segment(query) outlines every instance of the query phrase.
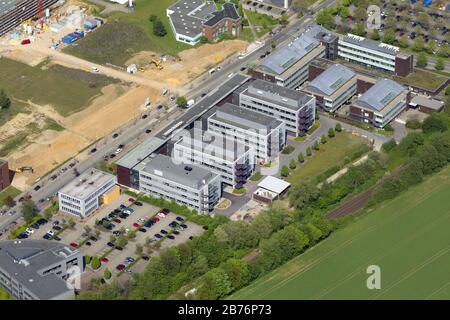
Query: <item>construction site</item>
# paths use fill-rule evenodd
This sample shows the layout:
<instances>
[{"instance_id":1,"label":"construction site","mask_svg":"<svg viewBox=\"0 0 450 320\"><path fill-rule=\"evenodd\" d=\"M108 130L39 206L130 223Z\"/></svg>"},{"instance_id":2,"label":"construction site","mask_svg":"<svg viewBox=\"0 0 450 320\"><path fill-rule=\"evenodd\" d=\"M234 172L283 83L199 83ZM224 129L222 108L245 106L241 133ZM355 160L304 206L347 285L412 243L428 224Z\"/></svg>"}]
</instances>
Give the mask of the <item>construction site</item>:
<instances>
[{"instance_id":1,"label":"construction site","mask_svg":"<svg viewBox=\"0 0 450 320\"><path fill-rule=\"evenodd\" d=\"M9 95L13 103L6 118L2 115L0 123L0 151L12 168L33 168L16 174L11 184L24 191L38 179L105 136L111 134L125 124L140 116L144 112L151 111L158 105L171 103L174 97L186 94L198 80L203 80L207 71L232 56L247 51L248 43L241 40L230 40L212 44L208 44L182 51L176 57L161 52L145 50L134 53L121 65L98 63L72 55L66 48L76 48L110 24L108 17L97 17L95 7L80 1L33 1L35 7L30 6L30 14L15 18L13 25L5 29L0 39L0 76L5 78L0 85ZM7 79L27 79L33 82L25 84ZM63 99L54 98L61 89ZM31 90L24 90L22 86L30 86ZM70 76L64 78L61 72ZM10 11L12 2L8 2ZM55 88L49 91L49 86Z\"/></svg>"}]
</instances>

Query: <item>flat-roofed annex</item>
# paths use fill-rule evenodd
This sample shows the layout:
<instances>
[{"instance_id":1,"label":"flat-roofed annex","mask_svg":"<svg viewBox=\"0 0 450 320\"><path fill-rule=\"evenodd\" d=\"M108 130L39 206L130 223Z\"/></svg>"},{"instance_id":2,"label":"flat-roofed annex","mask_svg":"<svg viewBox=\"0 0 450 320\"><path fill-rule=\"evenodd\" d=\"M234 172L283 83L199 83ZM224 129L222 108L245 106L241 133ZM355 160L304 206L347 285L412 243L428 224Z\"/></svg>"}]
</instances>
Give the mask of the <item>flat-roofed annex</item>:
<instances>
[{"instance_id":1,"label":"flat-roofed annex","mask_svg":"<svg viewBox=\"0 0 450 320\"><path fill-rule=\"evenodd\" d=\"M94 168L93 169L89 169L73 180L59 191L61 193L72 197L77 199L84 200L100 187L105 184L109 181L116 178L113 175Z\"/></svg>"}]
</instances>

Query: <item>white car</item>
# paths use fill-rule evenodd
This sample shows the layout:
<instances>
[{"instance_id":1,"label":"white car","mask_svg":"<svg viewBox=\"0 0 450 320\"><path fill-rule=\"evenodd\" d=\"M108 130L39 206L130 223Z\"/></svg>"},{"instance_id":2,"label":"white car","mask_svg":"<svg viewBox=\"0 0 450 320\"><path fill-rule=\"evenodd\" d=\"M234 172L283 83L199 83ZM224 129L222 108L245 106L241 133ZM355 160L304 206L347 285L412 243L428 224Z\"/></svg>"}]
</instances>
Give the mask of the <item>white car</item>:
<instances>
[{"instance_id":1,"label":"white car","mask_svg":"<svg viewBox=\"0 0 450 320\"><path fill-rule=\"evenodd\" d=\"M116 155L122 152L124 150L122 148L118 148L115 152Z\"/></svg>"},{"instance_id":2,"label":"white car","mask_svg":"<svg viewBox=\"0 0 450 320\"><path fill-rule=\"evenodd\" d=\"M157 217L164 218L165 218L165 215L161 212L160 211L157 215L159 216Z\"/></svg>"},{"instance_id":3,"label":"white car","mask_svg":"<svg viewBox=\"0 0 450 320\"><path fill-rule=\"evenodd\" d=\"M97 73L99 72L99 69L96 67L92 67L92 72Z\"/></svg>"},{"instance_id":4,"label":"white car","mask_svg":"<svg viewBox=\"0 0 450 320\"><path fill-rule=\"evenodd\" d=\"M53 230L49 230L48 232L47 230L47 234L50 236L54 236L54 231Z\"/></svg>"},{"instance_id":5,"label":"white car","mask_svg":"<svg viewBox=\"0 0 450 320\"><path fill-rule=\"evenodd\" d=\"M33 234L34 233L34 229L30 228L27 228L25 232L29 235Z\"/></svg>"},{"instance_id":6,"label":"white car","mask_svg":"<svg viewBox=\"0 0 450 320\"><path fill-rule=\"evenodd\" d=\"M144 218L139 218L138 221L140 222L144 222L147 220Z\"/></svg>"},{"instance_id":7,"label":"white car","mask_svg":"<svg viewBox=\"0 0 450 320\"><path fill-rule=\"evenodd\" d=\"M131 214L131 211L127 209L123 211L125 213L129 215Z\"/></svg>"}]
</instances>

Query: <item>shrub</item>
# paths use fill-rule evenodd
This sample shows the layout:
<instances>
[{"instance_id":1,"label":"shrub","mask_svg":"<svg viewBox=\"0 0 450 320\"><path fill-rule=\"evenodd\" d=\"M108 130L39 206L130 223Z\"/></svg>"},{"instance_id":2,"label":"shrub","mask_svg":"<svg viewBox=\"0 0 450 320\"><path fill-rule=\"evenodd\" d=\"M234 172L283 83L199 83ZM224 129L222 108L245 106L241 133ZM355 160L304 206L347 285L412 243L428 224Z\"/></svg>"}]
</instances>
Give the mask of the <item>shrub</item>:
<instances>
[{"instance_id":1,"label":"shrub","mask_svg":"<svg viewBox=\"0 0 450 320\"><path fill-rule=\"evenodd\" d=\"M312 151L310 146L309 145L306 149L306 154L309 158L312 154Z\"/></svg>"},{"instance_id":2,"label":"shrub","mask_svg":"<svg viewBox=\"0 0 450 320\"><path fill-rule=\"evenodd\" d=\"M303 163L305 161L304 156L302 152L301 151L298 155L298 161L299 163Z\"/></svg>"},{"instance_id":3,"label":"shrub","mask_svg":"<svg viewBox=\"0 0 450 320\"><path fill-rule=\"evenodd\" d=\"M405 125L407 128L415 130L420 129L422 127L422 123L417 119L410 119L409 121L408 119Z\"/></svg>"},{"instance_id":4,"label":"shrub","mask_svg":"<svg viewBox=\"0 0 450 320\"><path fill-rule=\"evenodd\" d=\"M385 142L382 146L382 150L386 152L389 152L397 146L396 140L392 139L387 142Z\"/></svg>"},{"instance_id":5,"label":"shrub","mask_svg":"<svg viewBox=\"0 0 450 320\"><path fill-rule=\"evenodd\" d=\"M342 127L340 123L337 123L335 127L335 131L337 132L341 132L342 131Z\"/></svg>"},{"instance_id":6,"label":"shrub","mask_svg":"<svg viewBox=\"0 0 450 320\"><path fill-rule=\"evenodd\" d=\"M327 143L327 139L325 135L322 135L321 138L321 142L322 144L326 144Z\"/></svg>"},{"instance_id":7,"label":"shrub","mask_svg":"<svg viewBox=\"0 0 450 320\"><path fill-rule=\"evenodd\" d=\"M329 128L328 133L328 137L331 138L335 137L335 133L333 129L334 128Z\"/></svg>"},{"instance_id":8,"label":"shrub","mask_svg":"<svg viewBox=\"0 0 450 320\"><path fill-rule=\"evenodd\" d=\"M285 164L281 169L281 176L284 177L288 177L289 175L289 169Z\"/></svg>"},{"instance_id":9,"label":"shrub","mask_svg":"<svg viewBox=\"0 0 450 320\"><path fill-rule=\"evenodd\" d=\"M292 153L295 149L292 145L288 145L283 149L282 153L284 154L288 154Z\"/></svg>"},{"instance_id":10,"label":"shrub","mask_svg":"<svg viewBox=\"0 0 450 320\"><path fill-rule=\"evenodd\" d=\"M447 130L447 126L443 119L440 116L436 114L432 114L432 115L428 117L424 120L422 125L422 129L424 133L438 132L442 132L446 130Z\"/></svg>"},{"instance_id":11,"label":"shrub","mask_svg":"<svg viewBox=\"0 0 450 320\"><path fill-rule=\"evenodd\" d=\"M91 267L95 270L99 269L101 265L101 263L98 257L97 256L93 256L95 257L92 257L91 263Z\"/></svg>"},{"instance_id":12,"label":"shrub","mask_svg":"<svg viewBox=\"0 0 450 320\"><path fill-rule=\"evenodd\" d=\"M296 161L293 159L291 159L289 163L289 168L292 170L296 169L297 165Z\"/></svg>"},{"instance_id":13,"label":"shrub","mask_svg":"<svg viewBox=\"0 0 450 320\"><path fill-rule=\"evenodd\" d=\"M105 268L104 273L104 278L108 280L109 279L110 279L112 275L109 269L107 268Z\"/></svg>"}]
</instances>

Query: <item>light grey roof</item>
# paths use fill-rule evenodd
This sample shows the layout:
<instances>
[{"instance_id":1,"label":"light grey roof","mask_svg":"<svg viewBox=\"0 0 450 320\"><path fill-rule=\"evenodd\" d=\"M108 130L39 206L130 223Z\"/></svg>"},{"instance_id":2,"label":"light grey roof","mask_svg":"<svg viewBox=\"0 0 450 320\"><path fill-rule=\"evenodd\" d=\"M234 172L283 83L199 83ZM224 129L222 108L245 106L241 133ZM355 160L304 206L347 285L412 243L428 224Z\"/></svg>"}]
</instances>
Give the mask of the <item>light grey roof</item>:
<instances>
[{"instance_id":1,"label":"light grey roof","mask_svg":"<svg viewBox=\"0 0 450 320\"><path fill-rule=\"evenodd\" d=\"M278 178L271 176L266 176L259 184L258 182L258 187L263 188L270 191L275 193L280 194L288 188L290 187L290 183Z\"/></svg>"},{"instance_id":2,"label":"light grey roof","mask_svg":"<svg viewBox=\"0 0 450 320\"><path fill-rule=\"evenodd\" d=\"M19 0L1 0L0 3L0 16L10 11L15 7L18 2L19 4Z\"/></svg>"},{"instance_id":3,"label":"light grey roof","mask_svg":"<svg viewBox=\"0 0 450 320\"><path fill-rule=\"evenodd\" d=\"M294 111L298 111L300 109L313 98L312 96L300 91L295 90L280 86L268 81L257 79L251 83L246 91L244 91L243 95L247 95L253 97L279 105L285 107Z\"/></svg>"},{"instance_id":4,"label":"light grey roof","mask_svg":"<svg viewBox=\"0 0 450 320\"><path fill-rule=\"evenodd\" d=\"M94 168L91 168L82 173L82 174L63 187L59 192L68 195L77 199L84 200L90 196L95 191L100 187L110 181L117 178L113 175L105 172Z\"/></svg>"},{"instance_id":5,"label":"light grey roof","mask_svg":"<svg viewBox=\"0 0 450 320\"><path fill-rule=\"evenodd\" d=\"M217 177L218 175L195 165L190 164L188 165L176 163L174 159L164 155L158 154L153 157L146 165L143 171L153 175L160 176L170 181L192 188L197 189L207 184L213 179Z\"/></svg>"},{"instance_id":6,"label":"light grey roof","mask_svg":"<svg viewBox=\"0 0 450 320\"><path fill-rule=\"evenodd\" d=\"M312 81L308 84L308 89L312 89L312 91L317 91L324 94L329 96L331 95L356 75L352 70L344 66L339 64L335 64L327 69L318 76Z\"/></svg>"},{"instance_id":7,"label":"light grey roof","mask_svg":"<svg viewBox=\"0 0 450 320\"><path fill-rule=\"evenodd\" d=\"M115 163L126 168L132 168L140 162L158 149L164 144L164 140L155 136L154 136L147 139L132 150Z\"/></svg>"},{"instance_id":8,"label":"light grey roof","mask_svg":"<svg viewBox=\"0 0 450 320\"><path fill-rule=\"evenodd\" d=\"M357 103L368 108L372 109L376 111L380 111L387 105L396 97L407 89L394 81L389 79L381 79L374 85L358 98Z\"/></svg>"},{"instance_id":9,"label":"light grey roof","mask_svg":"<svg viewBox=\"0 0 450 320\"><path fill-rule=\"evenodd\" d=\"M273 117L267 115L234 105L230 103L225 103L224 105L218 108L216 112L211 118L222 122L226 123L248 130L248 129L255 130L267 130L267 134L268 133L279 126L282 122Z\"/></svg>"},{"instance_id":10,"label":"light grey roof","mask_svg":"<svg viewBox=\"0 0 450 320\"><path fill-rule=\"evenodd\" d=\"M177 33L193 38L202 33L203 22L210 17L212 17L213 12L217 10L213 1L195 0L180 0L167 9L173 12L168 16Z\"/></svg>"},{"instance_id":11,"label":"light grey roof","mask_svg":"<svg viewBox=\"0 0 450 320\"><path fill-rule=\"evenodd\" d=\"M313 25L299 37L289 44L281 48L263 60L260 65L260 69L280 75L305 56L320 44L319 38L330 33L327 29L317 25Z\"/></svg>"},{"instance_id":12,"label":"light grey roof","mask_svg":"<svg viewBox=\"0 0 450 320\"><path fill-rule=\"evenodd\" d=\"M370 39L358 36L351 34L347 34L347 36L344 36L343 39L346 42L360 46L369 49L383 53L393 55L397 55L399 52L399 48L395 46L390 45Z\"/></svg>"},{"instance_id":13,"label":"light grey roof","mask_svg":"<svg viewBox=\"0 0 450 320\"><path fill-rule=\"evenodd\" d=\"M444 102L439 100L427 98L427 97L419 95L413 97L410 102L410 105L414 107L418 105L421 106L438 111L442 109L444 105Z\"/></svg>"},{"instance_id":14,"label":"light grey roof","mask_svg":"<svg viewBox=\"0 0 450 320\"><path fill-rule=\"evenodd\" d=\"M53 298L69 291L66 282L56 275L52 273L44 276L40 274L41 270L54 264L64 261L68 257L79 253L77 251L56 241L40 240L10 240L10 241L0 241L0 268L7 272L11 276L17 280L37 297L44 300Z\"/></svg>"}]
</instances>

